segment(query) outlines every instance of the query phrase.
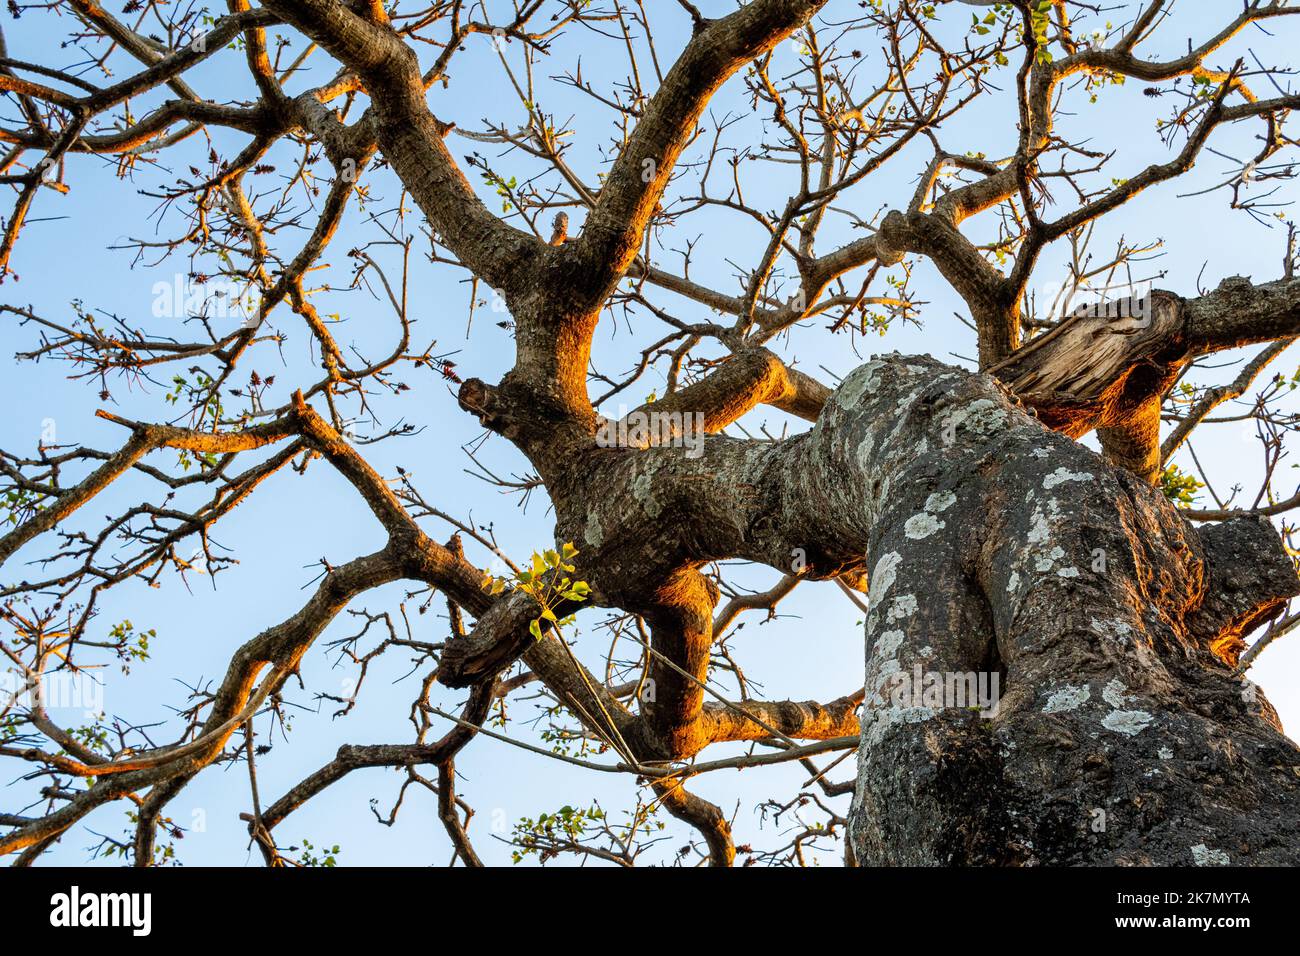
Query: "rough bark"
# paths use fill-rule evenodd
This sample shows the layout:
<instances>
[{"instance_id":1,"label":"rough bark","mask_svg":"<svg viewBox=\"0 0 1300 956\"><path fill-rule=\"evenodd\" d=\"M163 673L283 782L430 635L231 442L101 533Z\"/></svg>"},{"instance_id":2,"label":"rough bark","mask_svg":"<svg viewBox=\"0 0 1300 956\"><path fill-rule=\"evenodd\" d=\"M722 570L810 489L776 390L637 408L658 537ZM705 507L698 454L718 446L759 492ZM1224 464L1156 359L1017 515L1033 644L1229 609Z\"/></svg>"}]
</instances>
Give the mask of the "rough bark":
<instances>
[{"instance_id":1,"label":"rough bark","mask_svg":"<svg viewBox=\"0 0 1300 956\"><path fill-rule=\"evenodd\" d=\"M817 427L834 434L842 468L823 472L834 496L870 521L871 611L866 622L867 690L850 839L863 865L1300 863L1300 750L1280 732L1275 713L1257 690L1232 675L1241 630L1298 591L1295 573L1272 531L1248 519L1200 534L1154 489L1028 415L996 382L921 358L892 358L864 366L847 379ZM1003 693L995 716L890 695L891 680L918 667L927 673L995 671Z\"/></svg>"}]
</instances>

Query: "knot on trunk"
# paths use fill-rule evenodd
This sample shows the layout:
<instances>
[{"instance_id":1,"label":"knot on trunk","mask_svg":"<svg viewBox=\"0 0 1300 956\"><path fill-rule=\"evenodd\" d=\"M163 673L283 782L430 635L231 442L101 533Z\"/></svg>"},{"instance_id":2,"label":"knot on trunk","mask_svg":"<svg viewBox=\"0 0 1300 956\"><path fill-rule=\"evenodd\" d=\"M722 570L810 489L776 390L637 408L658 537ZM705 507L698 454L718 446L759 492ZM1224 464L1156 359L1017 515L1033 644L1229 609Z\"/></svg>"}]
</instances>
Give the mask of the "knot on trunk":
<instances>
[{"instance_id":1,"label":"knot on trunk","mask_svg":"<svg viewBox=\"0 0 1300 956\"><path fill-rule=\"evenodd\" d=\"M495 676L512 664L534 641L527 625L538 612L535 602L521 594L512 594L497 601L483 613L470 633L455 637L448 642L439 661L438 681L447 687L464 688Z\"/></svg>"},{"instance_id":2,"label":"knot on trunk","mask_svg":"<svg viewBox=\"0 0 1300 956\"><path fill-rule=\"evenodd\" d=\"M1287 599L1300 593L1300 579L1275 530L1265 517L1251 516L1226 521L1198 529L1206 560L1206 598L1187 621L1189 632L1225 664L1235 667L1245 646L1244 635L1282 610Z\"/></svg>"}]
</instances>

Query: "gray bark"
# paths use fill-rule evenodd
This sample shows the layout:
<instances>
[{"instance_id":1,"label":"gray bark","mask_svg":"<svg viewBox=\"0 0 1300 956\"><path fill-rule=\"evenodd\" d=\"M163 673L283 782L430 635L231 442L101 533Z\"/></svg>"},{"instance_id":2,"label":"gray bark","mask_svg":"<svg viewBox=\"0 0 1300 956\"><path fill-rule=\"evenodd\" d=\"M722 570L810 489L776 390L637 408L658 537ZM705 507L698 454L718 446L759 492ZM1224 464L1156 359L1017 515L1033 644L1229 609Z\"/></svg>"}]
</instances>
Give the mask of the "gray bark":
<instances>
[{"instance_id":1,"label":"gray bark","mask_svg":"<svg viewBox=\"0 0 1300 956\"><path fill-rule=\"evenodd\" d=\"M817 426L832 435L843 466L831 495L847 508L854 500L871 527L866 549L872 607L866 623L867 690L850 836L862 864L1300 864L1300 751L1282 732L1272 708L1257 689L1232 675L1242 631L1276 610L1298 589L1295 572L1268 524L1248 519L1197 532L1158 491L1032 418L995 381L922 358L891 357L860 368L849 377ZM919 667L923 673L997 672L1003 697L995 716L893 693L901 677Z\"/></svg>"}]
</instances>

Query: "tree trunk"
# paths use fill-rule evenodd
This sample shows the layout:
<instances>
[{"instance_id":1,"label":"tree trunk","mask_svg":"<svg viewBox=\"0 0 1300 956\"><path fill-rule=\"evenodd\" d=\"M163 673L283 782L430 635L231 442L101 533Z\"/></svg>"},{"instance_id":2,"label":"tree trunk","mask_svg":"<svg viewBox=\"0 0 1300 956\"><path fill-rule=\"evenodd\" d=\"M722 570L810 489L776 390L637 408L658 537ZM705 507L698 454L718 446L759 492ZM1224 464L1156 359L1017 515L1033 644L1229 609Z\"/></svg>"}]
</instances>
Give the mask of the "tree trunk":
<instances>
[{"instance_id":1,"label":"tree trunk","mask_svg":"<svg viewBox=\"0 0 1300 956\"><path fill-rule=\"evenodd\" d=\"M825 482L827 503L866 530L871 609L866 621L866 699L850 828L853 852L861 865L1084 864L1300 864L1300 750L1282 734L1275 712L1255 687L1233 675L1243 632L1277 611L1297 589L1296 573L1267 521L1244 519L1197 530L1154 488L1041 423L992 377L967 373L924 357L890 357L861 367L846 379L815 428L814 482ZM973 673L997 682L1001 703L989 715L925 690L938 679Z\"/></svg>"}]
</instances>

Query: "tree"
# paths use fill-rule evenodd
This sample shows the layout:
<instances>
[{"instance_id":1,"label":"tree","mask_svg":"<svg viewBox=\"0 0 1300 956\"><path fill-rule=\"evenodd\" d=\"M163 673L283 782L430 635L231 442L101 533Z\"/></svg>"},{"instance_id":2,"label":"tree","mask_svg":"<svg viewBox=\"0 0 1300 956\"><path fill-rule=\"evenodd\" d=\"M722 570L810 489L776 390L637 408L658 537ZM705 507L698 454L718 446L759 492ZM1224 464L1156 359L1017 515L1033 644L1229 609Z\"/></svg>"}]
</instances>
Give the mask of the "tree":
<instances>
[{"instance_id":1,"label":"tree","mask_svg":"<svg viewBox=\"0 0 1300 956\"><path fill-rule=\"evenodd\" d=\"M1246 2L1186 45L1166 0L1105 11L1075 0L956 2L783 0L649 5L637 0L493 3L234 0L220 17L195 5L132 1L119 16L88 0L10 6L58 25L83 61L3 59L5 183L16 196L0 248L0 269L18 264L27 224L99 156L158 201L160 237L131 243L139 261L184 260L203 294L178 306L188 332L75 303L70 317L2 306L34 339L22 357L65 361L109 403L115 389L174 378L152 420L98 412L123 432L119 448L48 444L0 455L9 526L0 541L5 654L25 684L7 703L0 755L42 784L38 811L0 815L0 850L28 864L101 805L129 800L134 832L104 845L144 866L161 857L169 802L206 767L242 761L252 782L248 830L271 865L288 861L275 830L297 809L358 769L394 767L433 792L459 861L477 866L454 761L472 741L509 736L502 709L509 695L538 686L553 704L543 736L569 761L624 773L642 795L625 826L585 807L524 821L513 837L519 854L577 854L630 866L658 807L696 828L712 864L736 859L729 818L690 784L712 770L800 761L814 776L800 798L824 814L777 851L744 850L751 861L803 860L804 847L847 833L847 860L865 864L1300 863L1300 753L1244 670L1262 647L1300 621L1284 612L1299 589L1286 516L1300 501L1274 489L1292 420L1282 403L1293 382L1277 374L1243 408L1260 431L1269 464L1258 495L1218 496L1215 510L1186 508L1201 481L1171 463L1194 431L1248 392L1300 332L1300 298L1289 225L1282 277L1228 278L1212 291L1163 291L1137 276L1154 247L1122 242L1112 257L1089 252L1096 224L1190 169L1219 139L1244 136L1252 153L1211 193L1261 221L1285 222L1270 202L1293 175L1286 71L1247 57L1218 62L1246 30L1293 30L1286 0ZM51 719L37 691L48 678L147 653L129 621L104 634L96 610L112 587L229 565L212 532L241 502L309 469L332 468L384 530L379 550L327 563L300 610L233 648L224 678L194 691L172 744L121 718L68 728ZM336 644L361 673L386 649L414 655L413 741L351 746L268 804L257 797L255 716L280 717L305 654L345 608L363 619L362 633ZM409 474L377 471L373 457L415 426L378 423L377 402L398 399L420 369L457 384L458 414L473 416L526 470L497 484L553 508L556 536L520 567L498 548L492 529L427 499ZM774 608L797 584L845 592L865 610L866 685L827 702L766 700L751 693L723 638L742 612ZM979 352L967 366L894 353L863 364L832 388L796 363L798 342L829 334L857 338L919 320L911 273L928 268L962 300ZM429 262L467 277L471 323L490 303L516 345L503 377L461 379L459 360L416 343L411 269L427 242ZM1131 79L1156 109L1164 157L1135 171L1068 132L1075 110ZM766 246L728 289L692 274L691 222L712 216L759 229ZM319 304L334 284L379 294L395 314L398 344L378 359L348 344ZM523 124L475 117L489 106L456 80L463 58L491 50L517 92ZM392 581L447 603L445 637L349 605ZM551 57L573 37L627 48L628 78L616 83ZM561 88L615 118L606 157L572 147L600 123L560 119L540 98ZM1014 145L998 159L950 141L949 128L988 102ZM592 348L598 330L623 321L641 351L628 375L602 373ZM350 249L350 278L316 275L349 215L374 237ZM613 636L603 674L571 648L572 627L599 624ZM814 424L779 437L732 428L762 406ZM611 420L597 410L663 368L664 391ZM779 583L757 594L729 586L725 561L776 569ZM306 335L313 363L264 377L253 366ZM146 496L99 521L101 496L128 478L149 480ZM818 757L857 750L857 780L835 783ZM1060 250L1068 277L1051 303L1034 294ZM871 193L871 185L906 163L912 194ZM750 115L711 113L722 95L743 97ZM1256 348L1226 374L1210 355ZM712 757L708 748L731 741L755 747ZM722 668L733 670L737 693L719 691Z\"/></svg>"}]
</instances>

